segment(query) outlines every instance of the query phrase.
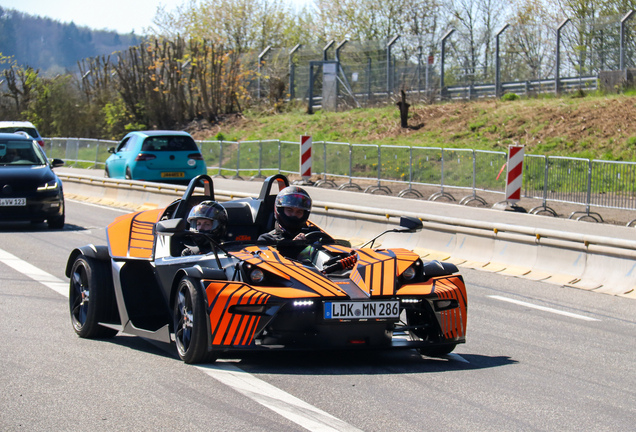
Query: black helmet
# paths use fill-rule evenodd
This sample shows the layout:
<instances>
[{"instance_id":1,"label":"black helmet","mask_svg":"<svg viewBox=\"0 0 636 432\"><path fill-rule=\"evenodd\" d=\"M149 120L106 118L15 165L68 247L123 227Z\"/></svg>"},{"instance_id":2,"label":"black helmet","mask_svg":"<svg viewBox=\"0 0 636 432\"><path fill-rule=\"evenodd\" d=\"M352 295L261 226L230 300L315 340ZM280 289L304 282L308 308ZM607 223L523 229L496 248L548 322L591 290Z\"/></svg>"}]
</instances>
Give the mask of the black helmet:
<instances>
[{"instance_id":1,"label":"black helmet","mask_svg":"<svg viewBox=\"0 0 636 432\"><path fill-rule=\"evenodd\" d=\"M194 232L199 232L213 235L218 238L222 237L226 234L228 216L225 208L215 201L204 201L192 208L187 219L188 223L190 223L190 230ZM212 228L208 230L197 230L197 219L207 219L212 221Z\"/></svg>"},{"instance_id":2,"label":"black helmet","mask_svg":"<svg viewBox=\"0 0 636 432\"><path fill-rule=\"evenodd\" d=\"M276 220L281 228L285 231L289 231L294 232L300 230L308 219L311 210L312 200L305 190L297 186L288 186L279 192L276 198L274 211ZM285 214L283 209L287 207L292 208L298 208L304 210L302 218L290 217Z\"/></svg>"}]
</instances>

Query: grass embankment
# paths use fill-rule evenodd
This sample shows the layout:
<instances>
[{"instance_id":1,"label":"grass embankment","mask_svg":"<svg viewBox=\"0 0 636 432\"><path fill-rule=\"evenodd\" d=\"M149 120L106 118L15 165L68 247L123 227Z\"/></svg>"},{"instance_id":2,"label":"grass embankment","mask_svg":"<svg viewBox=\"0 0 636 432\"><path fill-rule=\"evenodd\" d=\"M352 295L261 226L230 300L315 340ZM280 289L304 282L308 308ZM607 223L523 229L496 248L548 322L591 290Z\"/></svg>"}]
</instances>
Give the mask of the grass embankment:
<instances>
[{"instance_id":1,"label":"grass embankment","mask_svg":"<svg viewBox=\"0 0 636 432\"><path fill-rule=\"evenodd\" d=\"M196 138L220 139L235 141L274 139L298 141L300 135L307 133L313 136L314 141L330 141L363 144L380 144L506 151L509 144L526 145L526 154L555 155L596 159L636 161L636 92L619 95L585 95L581 97L564 96L560 98L546 97L505 101L493 100L416 105L410 107L408 129L401 128L398 108L393 105L381 108L357 109L334 113L319 111L312 115L306 114L304 108L293 109L281 114L267 115L254 111L244 113L243 118L224 122Z\"/></svg>"}]
</instances>

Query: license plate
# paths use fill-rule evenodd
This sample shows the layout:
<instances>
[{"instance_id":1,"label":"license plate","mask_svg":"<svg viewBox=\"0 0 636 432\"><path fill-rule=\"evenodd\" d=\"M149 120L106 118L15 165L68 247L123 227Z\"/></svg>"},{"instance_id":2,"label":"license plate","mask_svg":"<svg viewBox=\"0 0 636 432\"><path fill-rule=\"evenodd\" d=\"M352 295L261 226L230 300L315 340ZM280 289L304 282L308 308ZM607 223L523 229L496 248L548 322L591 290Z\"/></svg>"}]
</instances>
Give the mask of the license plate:
<instances>
[{"instance_id":1,"label":"license plate","mask_svg":"<svg viewBox=\"0 0 636 432\"><path fill-rule=\"evenodd\" d=\"M4 199L0 199L0 206L26 206L26 198L2 198Z\"/></svg>"},{"instance_id":2,"label":"license plate","mask_svg":"<svg viewBox=\"0 0 636 432\"><path fill-rule=\"evenodd\" d=\"M392 301L367 301L345 302L324 302L324 319L357 319L384 318L398 319L400 312L399 305L399 301L390 300Z\"/></svg>"},{"instance_id":3,"label":"license plate","mask_svg":"<svg viewBox=\"0 0 636 432\"><path fill-rule=\"evenodd\" d=\"M161 175L162 178L180 178L185 176L184 172L162 172Z\"/></svg>"}]
</instances>

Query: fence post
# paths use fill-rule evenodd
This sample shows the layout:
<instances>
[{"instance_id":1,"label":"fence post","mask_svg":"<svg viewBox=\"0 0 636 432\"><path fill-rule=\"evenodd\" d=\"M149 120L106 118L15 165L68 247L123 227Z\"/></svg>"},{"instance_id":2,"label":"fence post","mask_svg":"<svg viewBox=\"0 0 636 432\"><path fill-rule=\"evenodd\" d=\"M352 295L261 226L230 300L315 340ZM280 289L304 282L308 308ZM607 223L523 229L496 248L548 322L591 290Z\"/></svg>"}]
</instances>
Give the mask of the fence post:
<instances>
[{"instance_id":1,"label":"fence post","mask_svg":"<svg viewBox=\"0 0 636 432\"><path fill-rule=\"evenodd\" d=\"M241 143L239 140L237 143L237 155L236 172L232 179L238 179L242 180L242 179L239 174L240 170L240 159L241 147Z\"/></svg>"},{"instance_id":2,"label":"fence post","mask_svg":"<svg viewBox=\"0 0 636 432\"><path fill-rule=\"evenodd\" d=\"M97 165L99 156L99 140L97 140L96 145L95 162L93 168L93 169L97 169Z\"/></svg>"},{"instance_id":3,"label":"fence post","mask_svg":"<svg viewBox=\"0 0 636 432\"><path fill-rule=\"evenodd\" d=\"M258 59L257 72L258 70L257 79L257 98L260 102L261 96L261 69L263 61L264 56L270 51L271 47L272 46L268 46L259 54Z\"/></svg>"},{"instance_id":4,"label":"fence post","mask_svg":"<svg viewBox=\"0 0 636 432\"><path fill-rule=\"evenodd\" d=\"M495 82L495 97L498 98L501 96L501 73L500 68L501 70L500 49L500 36L509 26L509 24L505 24L499 31L496 35L496 59Z\"/></svg>"},{"instance_id":5,"label":"fence post","mask_svg":"<svg viewBox=\"0 0 636 432\"><path fill-rule=\"evenodd\" d=\"M219 162L219 167L218 176L224 177L222 175L222 169L223 151L223 142L221 139L220 141Z\"/></svg>"},{"instance_id":6,"label":"fence post","mask_svg":"<svg viewBox=\"0 0 636 432\"><path fill-rule=\"evenodd\" d=\"M564 19L559 25L557 29L556 36L556 49L555 70L555 95L559 96L558 95L560 91L560 51L561 29L571 20L568 18Z\"/></svg>"},{"instance_id":7,"label":"fence post","mask_svg":"<svg viewBox=\"0 0 636 432\"><path fill-rule=\"evenodd\" d=\"M280 174L282 171L282 145L280 140L278 140L278 173Z\"/></svg>"},{"instance_id":8,"label":"fence post","mask_svg":"<svg viewBox=\"0 0 636 432\"><path fill-rule=\"evenodd\" d=\"M634 13L634 10L630 10L621 20L620 31L620 70L625 70L625 31L626 21L630 19Z\"/></svg>"},{"instance_id":9,"label":"fence post","mask_svg":"<svg viewBox=\"0 0 636 432\"><path fill-rule=\"evenodd\" d=\"M412 145L409 148L409 184L408 188L404 189L398 193L398 197L403 197L409 194L413 194L418 198L423 198L422 194L417 190L412 188L413 161L412 155L413 149Z\"/></svg>"},{"instance_id":10,"label":"fence post","mask_svg":"<svg viewBox=\"0 0 636 432\"><path fill-rule=\"evenodd\" d=\"M401 36L397 35L391 39L388 43L386 47L387 65L387 98L390 98L392 90L392 84L391 80L392 76L391 71L391 47L397 40Z\"/></svg>"},{"instance_id":11,"label":"fence post","mask_svg":"<svg viewBox=\"0 0 636 432\"><path fill-rule=\"evenodd\" d=\"M450 194L444 191L444 164L445 160L444 155L444 148L441 148L441 175L440 184L441 188L439 192L432 194L429 198L429 200L434 201L438 198L444 197L452 201L456 201L454 197Z\"/></svg>"},{"instance_id":12,"label":"fence post","mask_svg":"<svg viewBox=\"0 0 636 432\"><path fill-rule=\"evenodd\" d=\"M466 205L473 201L477 201L484 206L488 203L484 199L476 195L476 153L474 149L472 151L472 195L467 196L463 198L458 203L462 205Z\"/></svg>"},{"instance_id":13,"label":"fence post","mask_svg":"<svg viewBox=\"0 0 636 432\"><path fill-rule=\"evenodd\" d=\"M599 213L594 212L590 212L591 196L592 172L592 161L590 158L588 161L587 192L586 197L586 207L585 212L577 211L572 212L569 217L570 220L576 214L583 214L575 219L578 221L586 217L594 221L603 223L604 221L602 217Z\"/></svg>"},{"instance_id":14,"label":"fence post","mask_svg":"<svg viewBox=\"0 0 636 432\"><path fill-rule=\"evenodd\" d=\"M290 101L295 98L295 66L293 63L293 56L296 51L301 47L301 44L297 44L289 53L289 71L290 75L289 80L289 87Z\"/></svg>"},{"instance_id":15,"label":"fence post","mask_svg":"<svg viewBox=\"0 0 636 432\"><path fill-rule=\"evenodd\" d=\"M377 145L378 162L377 177L377 186L369 186L365 189L365 193L373 193L377 191L380 191L387 195L391 195L391 190L385 186L381 186L381 146Z\"/></svg>"},{"instance_id":16,"label":"fence post","mask_svg":"<svg viewBox=\"0 0 636 432\"><path fill-rule=\"evenodd\" d=\"M549 169L549 158L546 156L544 156L544 177L543 194L543 198L542 205L532 208L529 212L529 214L540 214L544 212L548 213L554 217L558 216L557 212L553 209L547 206L547 197L548 183L549 175L548 177Z\"/></svg>"},{"instance_id":17,"label":"fence post","mask_svg":"<svg viewBox=\"0 0 636 432\"><path fill-rule=\"evenodd\" d=\"M443 37L441 43L440 69L440 99L444 100L446 96L445 91L444 77L445 65L445 45L446 39L450 37L454 33L455 29L450 29Z\"/></svg>"}]
</instances>

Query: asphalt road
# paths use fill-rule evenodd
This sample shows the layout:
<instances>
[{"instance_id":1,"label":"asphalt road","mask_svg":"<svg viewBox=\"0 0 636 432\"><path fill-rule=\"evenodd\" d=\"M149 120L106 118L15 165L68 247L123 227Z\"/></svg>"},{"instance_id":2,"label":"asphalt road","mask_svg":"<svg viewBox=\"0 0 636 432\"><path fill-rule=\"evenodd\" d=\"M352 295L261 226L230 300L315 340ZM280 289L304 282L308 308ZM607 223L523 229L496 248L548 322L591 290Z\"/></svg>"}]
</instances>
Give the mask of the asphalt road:
<instances>
[{"instance_id":1,"label":"asphalt road","mask_svg":"<svg viewBox=\"0 0 636 432\"><path fill-rule=\"evenodd\" d=\"M461 269L467 283L469 302L467 343L458 347L453 354L443 359L423 358L414 351L374 352L359 354L301 354L275 353L223 358L215 364L201 367L185 365L178 359L174 346L154 343L136 337L118 336L109 340L78 339L71 327L67 298L53 289L66 290L65 263L72 248L90 243L105 244L105 226L122 211L67 201L67 225L63 231L50 231L43 225L0 223L0 420L0 431L98 431L127 430L292 431L311 430L418 431L440 429L452 431L605 431L632 430L636 412L636 301L629 299L471 270Z\"/></svg>"}]
</instances>

